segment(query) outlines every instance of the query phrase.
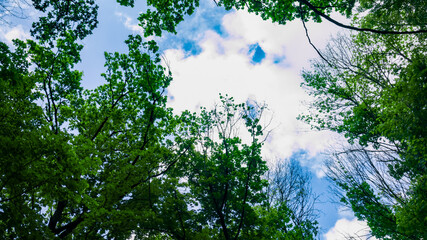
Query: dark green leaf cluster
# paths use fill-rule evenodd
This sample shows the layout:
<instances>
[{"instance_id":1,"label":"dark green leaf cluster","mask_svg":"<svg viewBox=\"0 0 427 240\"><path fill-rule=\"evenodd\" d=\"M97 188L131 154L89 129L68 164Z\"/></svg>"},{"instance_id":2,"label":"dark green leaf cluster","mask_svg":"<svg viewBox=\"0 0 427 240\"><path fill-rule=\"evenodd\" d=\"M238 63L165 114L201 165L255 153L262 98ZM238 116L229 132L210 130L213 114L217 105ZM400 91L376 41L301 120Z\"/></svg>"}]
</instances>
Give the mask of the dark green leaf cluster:
<instances>
[{"instance_id":1,"label":"dark green leaf cluster","mask_svg":"<svg viewBox=\"0 0 427 240\"><path fill-rule=\"evenodd\" d=\"M155 10L148 9L146 13L142 13L138 18L140 25L144 30L144 37L155 35L156 36L161 36L163 31L165 31L176 34L176 26L184 20L184 16L191 15L194 11L199 5L199 0L188 0L170 1L166 0L158 1L154 0L150 0L146 2L148 5L153 7ZM124 2L119 2L122 4Z\"/></svg>"},{"instance_id":2,"label":"dark green leaf cluster","mask_svg":"<svg viewBox=\"0 0 427 240\"><path fill-rule=\"evenodd\" d=\"M300 19L305 22L311 20L316 22L320 22L325 19L340 27L363 32L371 32L379 34L401 34L426 33L425 16L426 5L423 1L415 3L404 1L383 1L379 2L363 0L358 1L354 0L330 0L326 1L314 0L287 0L283 1L275 0L258 0L254 1L236 0L220 0L214 2L219 6L223 7L227 10L235 9L238 10L243 10L260 15L263 20L268 20L283 25L295 19ZM199 5L199 0L182 0L178 1L146 1L149 7L145 13L141 13L139 19L140 25L144 30L144 36L161 36L163 30L172 33L176 34L176 26L183 21L186 15L191 15ZM336 20L330 16L334 11L349 18L353 15L356 20L352 25L347 25ZM125 6L133 6L133 1L126 1L118 0L119 3ZM358 19L359 14L364 16Z\"/></svg>"},{"instance_id":3,"label":"dark green leaf cluster","mask_svg":"<svg viewBox=\"0 0 427 240\"><path fill-rule=\"evenodd\" d=\"M399 31L404 31L409 28L414 29L427 29L427 17L425 13L427 9L427 3L424 1L415 1L393 0L387 0L379 2L368 0L361 0L357 10L361 12L369 11L368 15L360 19L361 26L368 28L385 29Z\"/></svg>"},{"instance_id":4,"label":"dark green leaf cluster","mask_svg":"<svg viewBox=\"0 0 427 240\"><path fill-rule=\"evenodd\" d=\"M31 31L32 35L43 43L48 43L52 47L52 41L57 38L63 37L68 31L68 34L72 33L77 39L82 39L91 34L93 29L95 29L98 23L97 14L98 6L96 5L94 0L80 0L60 1L38 0L33 0L33 6L38 10L47 13L46 16L40 17L39 21L33 23L33 28Z\"/></svg>"},{"instance_id":5,"label":"dark green leaf cluster","mask_svg":"<svg viewBox=\"0 0 427 240\"><path fill-rule=\"evenodd\" d=\"M284 1L272 0L243 1L239 0L221 0L215 2L218 6L222 6L227 10L235 9L240 10L244 9L259 15L265 20L269 19L280 24L284 24L297 18L307 21L311 19L317 22L321 22L321 14L329 15L332 11L336 11L349 17L355 5L355 0L334 0L324 1L288 0ZM152 35L161 36L162 31L176 33L176 26L183 21L186 15L191 15L199 5L199 0L181 0L179 1L147 1L148 5L153 7L153 9L149 8L146 12L141 14L139 18L140 24L144 30L144 36L150 36ZM128 6L133 6L133 1L117 1L123 5Z\"/></svg>"}]
</instances>

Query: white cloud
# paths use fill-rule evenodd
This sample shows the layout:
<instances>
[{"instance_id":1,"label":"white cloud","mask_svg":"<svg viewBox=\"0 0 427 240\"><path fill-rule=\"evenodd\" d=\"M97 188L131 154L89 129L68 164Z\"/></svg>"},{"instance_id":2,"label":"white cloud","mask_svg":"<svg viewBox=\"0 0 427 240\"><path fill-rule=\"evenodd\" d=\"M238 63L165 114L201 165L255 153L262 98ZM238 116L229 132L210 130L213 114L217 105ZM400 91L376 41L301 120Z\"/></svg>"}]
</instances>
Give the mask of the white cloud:
<instances>
[{"instance_id":1,"label":"white cloud","mask_svg":"<svg viewBox=\"0 0 427 240\"><path fill-rule=\"evenodd\" d=\"M264 21L258 16L244 11L240 11L235 13L226 15L223 20L224 27L232 36L251 43L258 42L263 49L272 55L285 55L288 63L295 70L299 72L302 68L309 66L309 59L319 57L307 40L303 26L301 21L297 20L290 22L285 25L279 25L268 20ZM343 30L328 22L324 22L320 24L311 22L306 24L311 39L318 49L322 49L326 44L332 35L341 30ZM343 17L335 16L335 17L341 21Z\"/></svg>"},{"instance_id":2,"label":"white cloud","mask_svg":"<svg viewBox=\"0 0 427 240\"><path fill-rule=\"evenodd\" d=\"M291 22L285 26L281 26L263 21L260 17L243 12L234 12L226 15L223 19L222 25L228 32L228 37L223 38L213 31L206 31L202 39L199 43L203 51L198 56L186 56L182 49L171 49L164 52L173 74L174 80L168 90L173 99L169 101L170 106L178 113L186 109L194 111L201 106L209 107L219 100L218 93L228 94L240 102L244 101L249 98L261 102L266 102L274 114L272 126L274 130L264 149L264 154L271 159L288 157L295 151L299 149L307 149L312 157L333 143L335 135L329 132L321 132L311 131L310 127L295 119L306 108L301 102L308 100L308 96L300 86L301 80L300 73L301 67L309 65L308 59L317 57L315 51L309 46L300 22ZM258 43L266 54L266 58L259 64L252 65L248 53L248 45ZM330 34L325 34L325 29L320 29L320 25L315 25L319 27L311 34L325 41ZM308 164L320 177L324 176L320 162ZM285 56L285 64L274 64L274 56Z\"/></svg>"},{"instance_id":3,"label":"white cloud","mask_svg":"<svg viewBox=\"0 0 427 240\"><path fill-rule=\"evenodd\" d=\"M6 43L11 44L12 44L12 40L16 39L25 40L31 38L29 31L24 30L24 28L22 25L18 25L12 28L4 26L3 28L0 28L0 36L2 36L2 39L6 41Z\"/></svg>"},{"instance_id":4,"label":"white cloud","mask_svg":"<svg viewBox=\"0 0 427 240\"><path fill-rule=\"evenodd\" d=\"M375 237L371 237L369 233L370 233L369 228L365 221L358 221L355 217L351 220L345 219L347 218L342 218L337 221L334 227L329 230L323 237L327 240L341 240L345 239L364 240L370 239L371 240L375 240Z\"/></svg>"},{"instance_id":5,"label":"white cloud","mask_svg":"<svg viewBox=\"0 0 427 240\"><path fill-rule=\"evenodd\" d=\"M115 12L115 15L118 16L123 23L125 27L133 32L143 36L143 32L144 34L142 27L139 26L135 20L130 17L126 14L121 12Z\"/></svg>"}]
</instances>

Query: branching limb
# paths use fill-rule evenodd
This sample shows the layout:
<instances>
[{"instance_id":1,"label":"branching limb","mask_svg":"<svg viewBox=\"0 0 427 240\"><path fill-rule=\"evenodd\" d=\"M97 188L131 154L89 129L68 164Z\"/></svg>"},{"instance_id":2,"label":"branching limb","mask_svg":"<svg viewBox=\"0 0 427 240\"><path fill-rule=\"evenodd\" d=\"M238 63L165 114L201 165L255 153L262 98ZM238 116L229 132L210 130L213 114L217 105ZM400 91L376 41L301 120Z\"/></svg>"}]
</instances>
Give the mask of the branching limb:
<instances>
[{"instance_id":1,"label":"branching limb","mask_svg":"<svg viewBox=\"0 0 427 240\"><path fill-rule=\"evenodd\" d=\"M344 24L335 20L327 15L318 10L317 8L308 1L306 0L296 0L299 2L305 5L318 15L322 17L332 23L340 27L361 32L370 32L380 34L410 34L427 33L427 29L421 29L414 31L397 31L381 30L366 28L360 28Z\"/></svg>"}]
</instances>

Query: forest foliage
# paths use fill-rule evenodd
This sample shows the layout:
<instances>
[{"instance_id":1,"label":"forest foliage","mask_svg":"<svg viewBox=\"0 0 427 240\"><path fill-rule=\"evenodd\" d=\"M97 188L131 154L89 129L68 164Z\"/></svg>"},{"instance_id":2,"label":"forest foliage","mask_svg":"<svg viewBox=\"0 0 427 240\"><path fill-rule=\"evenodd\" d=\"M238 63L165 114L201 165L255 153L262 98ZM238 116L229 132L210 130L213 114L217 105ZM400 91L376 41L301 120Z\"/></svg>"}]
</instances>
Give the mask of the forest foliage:
<instances>
[{"instance_id":1,"label":"forest foliage","mask_svg":"<svg viewBox=\"0 0 427 240\"><path fill-rule=\"evenodd\" d=\"M251 103L236 103L232 97L221 95L218 104L211 109L202 108L200 113L183 112L177 116L167 105L166 91L172 79L171 73L161 63L160 51L155 41L147 41L140 35L130 35L126 41L128 52L105 53L104 83L93 89L84 89L81 85L83 73L74 67L80 62L83 41L98 25L97 15L98 7L94 0L75 0L67 1L33 0L31 5L43 15L32 25L32 40L14 40L12 47L0 42L0 233L7 239L25 238L44 239L127 239L132 236L138 239L316 239L318 228L308 176L296 162L280 162L270 171L260 152L269 129L260 124L267 106ZM351 144L343 149L332 149L327 175L336 185L336 193L342 203L351 208L358 219L367 221L373 236L386 239L425 239L427 220L426 133L427 61L426 56L427 18L425 1L371 1L367 0L289 1L265 0L254 1L222 0L215 2L226 9L246 10L283 25L295 19L321 21L326 20L353 31L350 35L336 36L310 68L302 72L303 86L313 98L311 113L301 114L300 119L319 129L325 129L344 134ZM149 8L138 17L146 37L169 32L176 33L176 26L195 11L199 4L197 0L149 1ZM329 17L333 11L354 19L351 25L345 25ZM0 14L9 14L9 3L20 2L8 0L0 3ZM119 5L134 7L133 0L117 0Z\"/></svg>"}]
</instances>

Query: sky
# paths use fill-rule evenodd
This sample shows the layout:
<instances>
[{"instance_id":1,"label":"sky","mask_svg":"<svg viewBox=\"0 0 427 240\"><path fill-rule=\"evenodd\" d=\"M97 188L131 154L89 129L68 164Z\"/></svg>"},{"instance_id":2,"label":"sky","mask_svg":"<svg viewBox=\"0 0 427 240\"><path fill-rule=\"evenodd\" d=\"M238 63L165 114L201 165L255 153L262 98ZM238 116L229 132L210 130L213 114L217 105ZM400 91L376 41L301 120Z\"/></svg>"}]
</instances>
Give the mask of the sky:
<instances>
[{"instance_id":1,"label":"sky","mask_svg":"<svg viewBox=\"0 0 427 240\"><path fill-rule=\"evenodd\" d=\"M335 144L346 140L333 132L311 130L309 126L296 119L298 115L308 111L309 96L300 86L302 81L301 70L310 68L310 60L318 57L306 38L304 29L300 21L290 22L283 26L264 21L258 16L242 11L228 11L216 6L212 0L201 0L201 5L192 16L187 17L177 28L178 35L166 34L161 38L155 38L162 51L165 66L169 67L174 79L167 91L169 104L177 115L184 110L197 111L203 106L210 107L219 101L219 94L232 96L238 102L254 101L266 104L269 110L268 120L272 132L266 142L263 151L264 158L271 164L278 159L286 159L295 158L299 159L301 166L311 173L314 192L320 196L317 206L321 212L319 220L321 234L319 238L327 240L337 240L349 236L360 235L362 240L366 238L368 228L365 222L357 221L353 214L339 205L330 202L331 195L328 191L329 183L325 178L323 162L327 157L323 152ZM76 67L84 72L83 86L92 89L104 82L100 75L104 70L104 52L126 52L124 41L129 34L142 34L143 30L137 24L138 13L146 10L145 1L139 1L134 8L121 7L113 1L99 0L99 27L83 41L82 62ZM13 38L30 39L29 31L31 23L37 14L28 7L26 19L12 19L9 24L0 25L0 40L10 44ZM324 47L330 37L342 30L326 21L320 24L308 22L307 26L311 39L318 48Z\"/></svg>"}]
</instances>

